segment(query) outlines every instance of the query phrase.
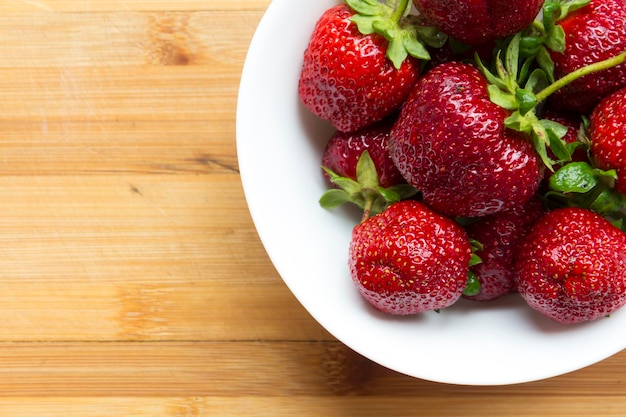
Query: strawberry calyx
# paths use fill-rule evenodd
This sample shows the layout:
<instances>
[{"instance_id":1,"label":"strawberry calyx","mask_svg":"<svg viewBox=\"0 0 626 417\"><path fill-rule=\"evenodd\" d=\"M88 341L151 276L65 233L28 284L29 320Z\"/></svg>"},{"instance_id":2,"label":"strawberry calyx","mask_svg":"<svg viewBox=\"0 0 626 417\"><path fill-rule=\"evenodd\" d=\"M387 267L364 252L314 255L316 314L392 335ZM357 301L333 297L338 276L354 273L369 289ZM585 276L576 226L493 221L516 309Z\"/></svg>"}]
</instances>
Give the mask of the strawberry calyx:
<instances>
[{"instance_id":1,"label":"strawberry calyx","mask_svg":"<svg viewBox=\"0 0 626 417\"><path fill-rule=\"evenodd\" d=\"M520 47L520 53L523 58L534 58L538 66L544 70L550 82L555 82L554 71L554 64L550 55L549 50L562 53L565 49L565 33L562 27L557 23L565 18L572 12L589 4L591 0L546 0L542 8L541 16L536 19L528 28L521 32Z\"/></svg>"},{"instance_id":2,"label":"strawberry calyx","mask_svg":"<svg viewBox=\"0 0 626 417\"><path fill-rule=\"evenodd\" d=\"M498 51L494 64L495 68L495 74L485 66L476 54L475 58L479 67L489 83L488 90L489 96L492 102L512 112L504 121L506 127L529 135L536 151L544 164L550 171L554 171L554 166L571 160L572 152L578 144L569 144L562 140L567 131L566 127L556 122L540 118L537 113L538 105L559 89L586 75L617 66L626 60L626 51L611 58L578 69L551 83L544 69L533 66L534 57L524 58L520 53L522 33L517 33L509 42L502 57L502 50ZM558 160L553 160L549 153L548 149Z\"/></svg>"},{"instance_id":3,"label":"strawberry calyx","mask_svg":"<svg viewBox=\"0 0 626 417\"><path fill-rule=\"evenodd\" d=\"M520 52L521 33L518 33L512 38L504 52L504 58L499 50L494 63L496 74L492 73L482 62L476 54L476 62L489 83L488 91L491 101L503 108L512 112L510 116L505 119L505 126L511 129L525 133L531 137L534 147L544 164L551 170L558 163L571 160L572 146L565 143L563 137L567 131L567 128L553 121L539 118L535 112L540 101L537 95L537 91L543 91L549 84L545 71L540 68L533 68L533 58L521 59ZM559 159L554 161L549 154L548 149Z\"/></svg>"},{"instance_id":4,"label":"strawberry calyx","mask_svg":"<svg viewBox=\"0 0 626 417\"><path fill-rule=\"evenodd\" d=\"M550 176L547 185L547 191L540 195L548 209L553 209L567 207L576 207L591 210L602 216L619 229L626 231L626 196L618 191L615 186L618 175L616 169L605 170L596 166L590 151L590 143L588 134L589 120L583 116L583 122L578 134L578 144L587 154L587 159L569 162L563 165Z\"/></svg>"},{"instance_id":5,"label":"strawberry calyx","mask_svg":"<svg viewBox=\"0 0 626 417\"><path fill-rule=\"evenodd\" d=\"M481 289L480 282L477 275L472 271L468 270L467 282L462 294L466 296L473 296L479 294ZM469 263L470 268L481 263L482 263L482 259L475 253L478 251L483 251L483 246L479 241L470 238L470 243L472 251Z\"/></svg>"},{"instance_id":6,"label":"strawberry calyx","mask_svg":"<svg viewBox=\"0 0 626 417\"><path fill-rule=\"evenodd\" d=\"M626 196L618 192L613 186L617 177L616 169L602 170L585 161L576 161L564 165L551 176L548 184L549 190L545 195L549 205L553 208L564 207L574 207L585 208L595 212L606 218L615 226L626 232Z\"/></svg>"},{"instance_id":7,"label":"strawberry calyx","mask_svg":"<svg viewBox=\"0 0 626 417\"><path fill-rule=\"evenodd\" d=\"M410 0L388 0L384 3L374 0L345 0L346 4L355 11L355 15L351 19L357 26L360 32L365 35L376 33L382 36L389 42L386 54L396 69L400 68L405 59L409 56L425 61L432 59L426 47L427 46L439 48L445 44L447 36L433 27L422 25L414 16L410 16L411 4Z\"/></svg>"},{"instance_id":8,"label":"strawberry calyx","mask_svg":"<svg viewBox=\"0 0 626 417\"><path fill-rule=\"evenodd\" d=\"M330 209L340 206L346 203L351 203L359 207L363 212L362 221L385 210L390 205L396 202L410 198L419 192L407 184L400 184L385 188L380 185L379 178L375 165L368 151L366 149L360 156L356 166L356 180L342 176L323 166L322 169L329 175L330 181L338 187L327 190L320 198L319 203L323 208Z\"/></svg>"}]
</instances>

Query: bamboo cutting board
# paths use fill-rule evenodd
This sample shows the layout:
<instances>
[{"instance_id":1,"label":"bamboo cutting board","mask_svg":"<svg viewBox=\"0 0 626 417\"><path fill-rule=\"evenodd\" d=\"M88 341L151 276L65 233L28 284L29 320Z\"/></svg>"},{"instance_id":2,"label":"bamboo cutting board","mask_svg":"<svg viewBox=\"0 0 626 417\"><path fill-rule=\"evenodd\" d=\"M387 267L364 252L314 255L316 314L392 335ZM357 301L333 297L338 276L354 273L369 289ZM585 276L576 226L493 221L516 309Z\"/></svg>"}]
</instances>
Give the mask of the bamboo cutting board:
<instances>
[{"instance_id":1,"label":"bamboo cutting board","mask_svg":"<svg viewBox=\"0 0 626 417\"><path fill-rule=\"evenodd\" d=\"M235 112L239 78L249 42L270 0L6 1L0 3L0 410L1 416L351 416L626 416L626 351L578 372L545 381L509 387L457 387L421 381L391 372L355 354L324 331L293 298L268 260L248 214L239 177L235 146Z\"/></svg>"}]
</instances>

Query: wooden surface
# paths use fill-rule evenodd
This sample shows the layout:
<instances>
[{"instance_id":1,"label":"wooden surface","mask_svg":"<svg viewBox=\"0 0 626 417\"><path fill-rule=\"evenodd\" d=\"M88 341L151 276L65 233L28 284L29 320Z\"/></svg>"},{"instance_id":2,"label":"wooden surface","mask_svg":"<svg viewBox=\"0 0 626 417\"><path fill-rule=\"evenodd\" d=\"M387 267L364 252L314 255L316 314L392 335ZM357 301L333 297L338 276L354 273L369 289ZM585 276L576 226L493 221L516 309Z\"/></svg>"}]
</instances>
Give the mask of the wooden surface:
<instances>
[{"instance_id":1,"label":"wooden surface","mask_svg":"<svg viewBox=\"0 0 626 417\"><path fill-rule=\"evenodd\" d=\"M235 146L235 114L238 83L248 44L270 0L20 1L7 0L0 3L0 416L303 416L343 417L430 416L626 416L626 351L583 370L541 382L501 387L468 387L444 385L414 379L383 368L350 351L321 328L295 300L273 268L254 230L241 189Z\"/></svg>"}]
</instances>

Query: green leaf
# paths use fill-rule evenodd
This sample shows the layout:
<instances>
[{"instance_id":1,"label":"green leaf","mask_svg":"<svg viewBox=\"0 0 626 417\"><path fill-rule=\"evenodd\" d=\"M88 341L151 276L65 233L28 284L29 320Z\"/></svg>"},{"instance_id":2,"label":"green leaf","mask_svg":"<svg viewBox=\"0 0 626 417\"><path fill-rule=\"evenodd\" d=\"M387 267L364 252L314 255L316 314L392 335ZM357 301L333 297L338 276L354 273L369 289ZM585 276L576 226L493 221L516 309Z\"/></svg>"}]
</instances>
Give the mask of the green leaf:
<instances>
[{"instance_id":1,"label":"green leaf","mask_svg":"<svg viewBox=\"0 0 626 417\"><path fill-rule=\"evenodd\" d=\"M594 168L594 171L598 177L599 178L603 177L603 178L611 180L611 187L613 187L614 186L613 181L618 179L617 171L614 169L606 170L602 170L598 168ZM625 198L626 200L626 196L622 196Z\"/></svg>"},{"instance_id":2,"label":"green leaf","mask_svg":"<svg viewBox=\"0 0 626 417\"><path fill-rule=\"evenodd\" d=\"M349 178L345 177L339 177L332 180L332 182L342 189L346 191L350 195L354 195L360 193L362 189L361 185L357 182Z\"/></svg>"},{"instance_id":3,"label":"green leaf","mask_svg":"<svg viewBox=\"0 0 626 417\"><path fill-rule=\"evenodd\" d=\"M621 216L616 219L609 219L612 225L617 228L623 231L624 232L626 232L626 220L622 214Z\"/></svg>"},{"instance_id":4,"label":"green leaf","mask_svg":"<svg viewBox=\"0 0 626 417\"><path fill-rule=\"evenodd\" d=\"M505 120L505 126L511 129L521 132L529 134L533 131L533 126L531 122L528 117L521 115L519 111L515 111L509 116Z\"/></svg>"},{"instance_id":5,"label":"green leaf","mask_svg":"<svg viewBox=\"0 0 626 417\"><path fill-rule=\"evenodd\" d=\"M598 182L596 174L591 166L585 162L572 162L565 165L559 169L550 177L549 184L550 189L565 193L586 193L596 186Z\"/></svg>"},{"instance_id":6,"label":"green leaf","mask_svg":"<svg viewBox=\"0 0 626 417\"><path fill-rule=\"evenodd\" d=\"M384 7L381 3L376 0L345 0L346 4L356 12L356 13L364 15L371 16L379 15L383 13Z\"/></svg>"},{"instance_id":7,"label":"green leaf","mask_svg":"<svg viewBox=\"0 0 626 417\"><path fill-rule=\"evenodd\" d=\"M590 207L594 211L602 215L613 215L619 212L622 207L624 207L624 201L625 197L614 189L612 188L607 188L594 200Z\"/></svg>"},{"instance_id":8,"label":"green leaf","mask_svg":"<svg viewBox=\"0 0 626 417\"><path fill-rule=\"evenodd\" d=\"M372 25L375 32L382 35L389 41L393 41L398 35L399 28L396 22L391 21L387 19L377 19L373 21Z\"/></svg>"},{"instance_id":9,"label":"green leaf","mask_svg":"<svg viewBox=\"0 0 626 417\"><path fill-rule=\"evenodd\" d=\"M549 142L549 146L552 153L558 158L559 162L564 162L571 161L571 149L563 139L555 133L555 131L551 129L546 129L548 136Z\"/></svg>"},{"instance_id":10,"label":"green leaf","mask_svg":"<svg viewBox=\"0 0 626 417\"><path fill-rule=\"evenodd\" d=\"M539 137L535 131L533 131L532 134L533 143L535 150L539 156L543 163L550 171L554 171L553 167L556 163L556 161L552 160L548 154L548 144L544 139Z\"/></svg>"},{"instance_id":11,"label":"green leaf","mask_svg":"<svg viewBox=\"0 0 626 417\"><path fill-rule=\"evenodd\" d=\"M532 121L529 121L532 132L537 136L538 140L546 145L549 145L550 141L547 131L543 124L541 122L537 123L533 123Z\"/></svg>"},{"instance_id":12,"label":"green leaf","mask_svg":"<svg viewBox=\"0 0 626 417\"><path fill-rule=\"evenodd\" d=\"M352 22L356 24L359 31L361 33L364 35L368 35L375 32L374 26L374 22L379 18L376 16L370 16L355 14L351 19Z\"/></svg>"},{"instance_id":13,"label":"green leaf","mask_svg":"<svg viewBox=\"0 0 626 417\"><path fill-rule=\"evenodd\" d=\"M492 73L482 62L482 61L476 52L475 55L475 60L481 71L489 83L497 87L502 90L506 90L508 86L502 79Z\"/></svg>"},{"instance_id":14,"label":"green leaf","mask_svg":"<svg viewBox=\"0 0 626 417\"><path fill-rule=\"evenodd\" d=\"M538 121L546 132L550 149L555 156L562 162L570 161L571 159L572 152L576 145L571 146L565 142L562 138L566 135L568 128L557 122L546 119L542 119Z\"/></svg>"},{"instance_id":15,"label":"green leaf","mask_svg":"<svg viewBox=\"0 0 626 417\"><path fill-rule=\"evenodd\" d=\"M405 34L403 37L403 44L405 49L408 54L415 58L423 60L430 60L431 56L427 49L424 47L423 43L418 40L415 36Z\"/></svg>"},{"instance_id":16,"label":"green leaf","mask_svg":"<svg viewBox=\"0 0 626 417\"><path fill-rule=\"evenodd\" d=\"M550 83L552 83L555 81L554 70L555 66L553 61L548 51L545 47L541 47L536 55L536 60L537 64L545 73Z\"/></svg>"},{"instance_id":17,"label":"green leaf","mask_svg":"<svg viewBox=\"0 0 626 417\"><path fill-rule=\"evenodd\" d=\"M531 58L527 58L529 59L525 59L517 77L517 84L519 85L523 84L527 80L529 73L533 66L534 62L535 61Z\"/></svg>"},{"instance_id":18,"label":"green leaf","mask_svg":"<svg viewBox=\"0 0 626 417\"><path fill-rule=\"evenodd\" d=\"M504 86L503 90L507 91L512 92L511 87L510 81L511 77L509 72L507 70L505 63L500 59L496 59L495 64L496 72L498 77L502 82Z\"/></svg>"},{"instance_id":19,"label":"green leaf","mask_svg":"<svg viewBox=\"0 0 626 417\"><path fill-rule=\"evenodd\" d=\"M335 184L339 187L344 190L350 195L352 195L360 192L362 187L358 182L346 177L339 176L331 170L325 167L321 167L329 176L331 182Z\"/></svg>"},{"instance_id":20,"label":"green leaf","mask_svg":"<svg viewBox=\"0 0 626 417\"><path fill-rule=\"evenodd\" d=\"M449 36L448 41L448 45L453 53L456 54L462 54L467 52L471 50L472 48L471 46ZM477 62L479 61L478 59Z\"/></svg>"},{"instance_id":21,"label":"green leaf","mask_svg":"<svg viewBox=\"0 0 626 417\"><path fill-rule=\"evenodd\" d=\"M401 200L401 198L400 194L395 191L394 189L390 188L377 187L378 192L383 196L386 201L390 203L397 202Z\"/></svg>"},{"instance_id":22,"label":"green leaf","mask_svg":"<svg viewBox=\"0 0 626 417\"><path fill-rule=\"evenodd\" d=\"M396 69L399 69L404 61L408 57L408 53L403 40L401 36L400 38L395 38L390 41L386 53L387 57L393 64Z\"/></svg>"},{"instance_id":23,"label":"green leaf","mask_svg":"<svg viewBox=\"0 0 626 417\"><path fill-rule=\"evenodd\" d=\"M469 238L473 254L474 253L478 251L483 251L484 249L484 247L481 242L473 238Z\"/></svg>"},{"instance_id":24,"label":"green leaf","mask_svg":"<svg viewBox=\"0 0 626 417\"><path fill-rule=\"evenodd\" d=\"M477 255L473 253L471 256L469 264L470 267L477 265L483 262L481 258Z\"/></svg>"},{"instance_id":25,"label":"green leaf","mask_svg":"<svg viewBox=\"0 0 626 417\"><path fill-rule=\"evenodd\" d=\"M517 77L519 68L519 64L520 58L519 59L520 45L521 33L518 32L510 41L506 51L506 55L505 59L506 63L506 70L510 77Z\"/></svg>"},{"instance_id":26,"label":"green leaf","mask_svg":"<svg viewBox=\"0 0 626 417\"><path fill-rule=\"evenodd\" d=\"M468 272L468 276L466 286L464 290L463 291L463 295L468 296L473 296L479 294L480 290L480 282L477 276L472 271Z\"/></svg>"},{"instance_id":27,"label":"green leaf","mask_svg":"<svg viewBox=\"0 0 626 417\"><path fill-rule=\"evenodd\" d=\"M535 92L544 88L549 84L547 78L545 70L540 69L535 69L530 75L524 87L524 89L534 93Z\"/></svg>"},{"instance_id":28,"label":"green leaf","mask_svg":"<svg viewBox=\"0 0 626 417\"><path fill-rule=\"evenodd\" d=\"M330 209L337 207L346 203L350 201L350 197L346 191L341 189L328 189L320 198L319 203L323 208Z\"/></svg>"},{"instance_id":29,"label":"green leaf","mask_svg":"<svg viewBox=\"0 0 626 417\"><path fill-rule=\"evenodd\" d=\"M402 200L408 199L413 197L419 193L417 189L413 187L408 184L398 184L386 189L390 190L399 195L399 199Z\"/></svg>"},{"instance_id":30,"label":"green leaf","mask_svg":"<svg viewBox=\"0 0 626 417\"><path fill-rule=\"evenodd\" d=\"M545 39L544 43L546 47L556 52L560 52L561 53L565 50L565 46L566 42L564 29L559 25L555 25L548 33Z\"/></svg>"},{"instance_id":31,"label":"green leaf","mask_svg":"<svg viewBox=\"0 0 626 417\"><path fill-rule=\"evenodd\" d=\"M356 174L357 182L354 182L361 188L376 189L379 185L379 180L377 171L374 163L368 151L366 149L361 155L357 163L356 168Z\"/></svg>"},{"instance_id":32,"label":"green leaf","mask_svg":"<svg viewBox=\"0 0 626 417\"><path fill-rule=\"evenodd\" d=\"M488 89L489 97L492 102L505 109L510 110L516 110L519 104L514 94L509 93L504 91L494 84L489 84Z\"/></svg>"},{"instance_id":33,"label":"green leaf","mask_svg":"<svg viewBox=\"0 0 626 417\"><path fill-rule=\"evenodd\" d=\"M416 32L416 38L420 40L429 46L439 49L439 48L443 47L448 39L447 35L436 28L431 26L413 25Z\"/></svg>"},{"instance_id":34,"label":"green leaf","mask_svg":"<svg viewBox=\"0 0 626 417\"><path fill-rule=\"evenodd\" d=\"M556 20L561 20L568 16L572 12L585 6L589 4L591 0L561 0L557 1L560 5L560 13Z\"/></svg>"},{"instance_id":35,"label":"green leaf","mask_svg":"<svg viewBox=\"0 0 626 417\"><path fill-rule=\"evenodd\" d=\"M564 137L567 133L568 132L568 128L560 123L557 122L552 120L546 119L542 119L539 121L544 128L547 129L551 130L560 138Z\"/></svg>"}]
</instances>

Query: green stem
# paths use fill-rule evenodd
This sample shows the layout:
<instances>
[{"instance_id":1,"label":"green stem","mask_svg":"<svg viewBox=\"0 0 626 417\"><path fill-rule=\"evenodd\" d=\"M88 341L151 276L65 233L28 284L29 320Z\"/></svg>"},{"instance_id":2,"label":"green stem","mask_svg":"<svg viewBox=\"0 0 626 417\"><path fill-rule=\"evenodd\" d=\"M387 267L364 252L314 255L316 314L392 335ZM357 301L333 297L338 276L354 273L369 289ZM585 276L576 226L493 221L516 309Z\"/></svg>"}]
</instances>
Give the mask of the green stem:
<instances>
[{"instance_id":1,"label":"green stem","mask_svg":"<svg viewBox=\"0 0 626 417\"><path fill-rule=\"evenodd\" d=\"M365 206L363 212L361 220L361 223L368 219L370 217L372 208L373 208L374 198L367 198L365 202Z\"/></svg>"},{"instance_id":2,"label":"green stem","mask_svg":"<svg viewBox=\"0 0 626 417\"><path fill-rule=\"evenodd\" d=\"M394 12L391 17L391 19L395 22L399 22L402 18L406 9L407 9L409 2L409 0L400 0L398 6L394 11Z\"/></svg>"},{"instance_id":3,"label":"green stem","mask_svg":"<svg viewBox=\"0 0 626 417\"><path fill-rule=\"evenodd\" d=\"M626 61L626 51L625 51L613 57L581 68L566 75L536 94L537 102L541 102L553 93L561 88L582 77L591 73L597 72L614 67Z\"/></svg>"},{"instance_id":4,"label":"green stem","mask_svg":"<svg viewBox=\"0 0 626 417\"><path fill-rule=\"evenodd\" d=\"M534 20L530 26L531 29L533 29L538 32L543 36L546 34L545 28L543 22L542 22L538 20Z\"/></svg>"}]
</instances>

